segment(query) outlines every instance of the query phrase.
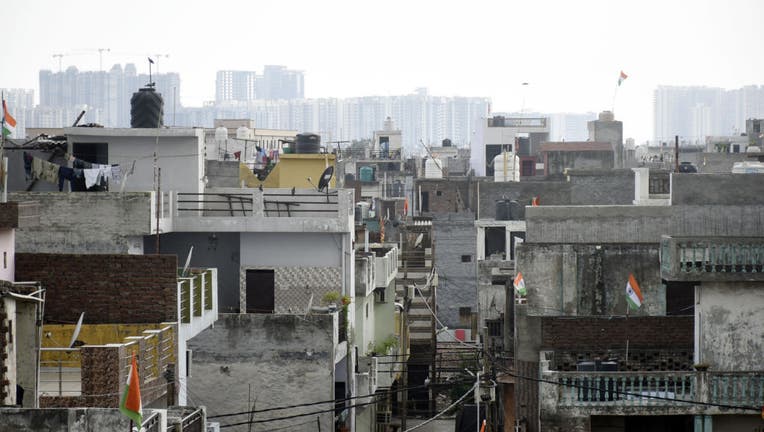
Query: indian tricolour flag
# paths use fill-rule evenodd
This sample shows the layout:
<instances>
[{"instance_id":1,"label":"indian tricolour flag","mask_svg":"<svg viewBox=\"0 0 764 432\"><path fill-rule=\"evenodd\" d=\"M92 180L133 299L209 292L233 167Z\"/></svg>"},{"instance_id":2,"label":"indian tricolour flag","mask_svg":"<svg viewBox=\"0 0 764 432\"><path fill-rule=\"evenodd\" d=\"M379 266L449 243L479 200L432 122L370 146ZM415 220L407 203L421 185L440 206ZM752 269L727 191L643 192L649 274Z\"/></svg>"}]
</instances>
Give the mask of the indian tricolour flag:
<instances>
[{"instance_id":1,"label":"indian tricolour flag","mask_svg":"<svg viewBox=\"0 0 764 432\"><path fill-rule=\"evenodd\" d=\"M141 400L138 370L135 356L133 353L131 367L128 375L126 387L121 399L119 408L122 413L133 421L140 428L142 424L142 405Z\"/></svg>"},{"instance_id":2,"label":"indian tricolour flag","mask_svg":"<svg viewBox=\"0 0 764 432\"><path fill-rule=\"evenodd\" d=\"M626 291L627 301L629 305L632 309L637 310L641 305L643 301L643 297L639 286L633 274L630 274L626 287Z\"/></svg>"},{"instance_id":3,"label":"indian tricolour flag","mask_svg":"<svg viewBox=\"0 0 764 432\"><path fill-rule=\"evenodd\" d=\"M515 289L520 296L525 296L526 294L526 289L524 280L521 272L518 272L518 273L513 283Z\"/></svg>"},{"instance_id":4,"label":"indian tricolour flag","mask_svg":"<svg viewBox=\"0 0 764 432\"><path fill-rule=\"evenodd\" d=\"M624 80L628 78L628 75L626 74L622 71L620 71L620 73L618 81L618 86L620 86Z\"/></svg>"},{"instance_id":5,"label":"indian tricolour flag","mask_svg":"<svg viewBox=\"0 0 764 432\"><path fill-rule=\"evenodd\" d=\"M5 100L2 101L3 114L3 118L2 125L3 123L2 131L3 137L11 135L15 132L16 120L12 117L7 108Z\"/></svg>"}]
</instances>

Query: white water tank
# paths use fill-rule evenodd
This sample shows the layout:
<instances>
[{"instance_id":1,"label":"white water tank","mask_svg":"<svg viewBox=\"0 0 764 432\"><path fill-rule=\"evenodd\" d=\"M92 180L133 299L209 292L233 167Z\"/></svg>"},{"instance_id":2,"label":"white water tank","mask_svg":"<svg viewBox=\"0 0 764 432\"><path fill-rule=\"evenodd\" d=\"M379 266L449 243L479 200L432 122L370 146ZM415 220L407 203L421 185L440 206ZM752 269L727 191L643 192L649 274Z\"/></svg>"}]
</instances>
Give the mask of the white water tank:
<instances>
[{"instance_id":1,"label":"white water tank","mask_svg":"<svg viewBox=\"0 0 764 432\"><path fill-rule=\"evenodd\" d=\"M226 127L217 127L215 130L215 141L218 142L225 142L225 141L228 137L228 131Z\"/></svg>"},{"instance_id":2,"label":"white water tank","mask_svg":"<svg viewBox=\"0 0 764 432\"><path fill-rule=\"evenodd\" d=\"M494 175L494 182L520 181L520 160L518 156L511 152L502 152L493 159Z\"/></svg>"},{"instance_id":3,"label":"white water tank","mask_svg":"<svg viewBox=\"0 0 764 432\"><path fill-rule=\"evenodd\" d=\"M244 126L242 126L236 129L236 138L239 139L251 139L252 137L252 130Z\"/></svg>"},{"instance_id":4,"label":"white water tank","mask_svg":"<svg viewBox=\"0 0 764 432\"><path fill-rule=\"evenodd\" d=\"M441 160L437 158L432 158L425 161L425 170L424 177L431 179L438 179L443 178L443 174L442 169L443 165Z\"/></svg>"}]
</instances>

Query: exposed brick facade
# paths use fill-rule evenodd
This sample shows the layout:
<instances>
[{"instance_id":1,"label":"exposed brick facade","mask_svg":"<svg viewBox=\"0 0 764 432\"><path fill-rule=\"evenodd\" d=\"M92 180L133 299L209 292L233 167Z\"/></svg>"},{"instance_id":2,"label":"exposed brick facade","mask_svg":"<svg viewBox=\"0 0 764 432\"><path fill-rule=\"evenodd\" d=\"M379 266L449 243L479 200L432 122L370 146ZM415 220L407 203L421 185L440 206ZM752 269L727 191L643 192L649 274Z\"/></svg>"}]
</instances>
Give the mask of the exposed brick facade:
<instances>
[{"instance_id":1,"label":"exposed brick facade","mask_svg":"<svg viewBox=\"0 0 764 432\"><path fill-rule=\"evenodd\" d=\"M46 322L76 322L81 312L86 311L85 322L89 324L112 323L157 323L177 320L177 255L57 254L16 253L16 279L40 281L46 292L45 316Z\"/></svg>"},{"instance_id":2,"label":"exposed brick facade","mask_svg":"<svg viewBox=\"0 0 764 432\"><path fill-rule=\"evenodd\" d=\"M690 316L667 316L627 317L546 317L542 319L542 349L559 349L563 350L572 349L604 350L624 348L628 337L630 349L651 349L688 347L691 351L693 344L694 318Z\"/></svg>"}]
</instances>

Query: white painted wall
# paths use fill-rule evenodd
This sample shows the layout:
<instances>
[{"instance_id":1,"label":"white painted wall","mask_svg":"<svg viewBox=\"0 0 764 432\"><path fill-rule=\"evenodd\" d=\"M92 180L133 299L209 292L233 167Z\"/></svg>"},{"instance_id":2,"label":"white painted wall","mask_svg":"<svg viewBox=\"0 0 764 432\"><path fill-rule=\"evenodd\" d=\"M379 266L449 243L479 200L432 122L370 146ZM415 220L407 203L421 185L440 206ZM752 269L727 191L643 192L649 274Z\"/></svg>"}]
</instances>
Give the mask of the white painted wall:
<instances>
[{"instance_id":1,"label":"white painted wall","mask_svg":"<svg viewBox=\"0 0 764 432\"><path fill-rule=\"evenodd\" d=\"M134 174L128 178L124 190L129 191L154 191L154 153L158 150L158 165L161 170L161 187L163 191L171 190L182 192L200 193L204 191L204 133L203 129L187 128L178 129L78 128L66 128L65 131L68 135L68 149L71 154L74 143L108 143L108 164L119 164L125 174L135 161ZM111 190L117 190L113 184Z\"/></svg>"},{"instance_id":2,"label":"white painted wall","mask_svg":"<svg viewBox=\"0 0 764 432\"><path fill-rule=\"evenodd\" d=\"M0 232L0 280L11 281L15 280L15 229L2 229Z\"/></svg>"},{"instance_id":3,"label":"white painted wall","mask_svg":"<svg viewBox=\"0 0 764 432\"><path fill-rule=\"evenodd\" d=\"M240 267L286 266L305 267L340 267L341 265L343 235L327 233L241 233L240 252Z\"/></svg>"}]
</instances>

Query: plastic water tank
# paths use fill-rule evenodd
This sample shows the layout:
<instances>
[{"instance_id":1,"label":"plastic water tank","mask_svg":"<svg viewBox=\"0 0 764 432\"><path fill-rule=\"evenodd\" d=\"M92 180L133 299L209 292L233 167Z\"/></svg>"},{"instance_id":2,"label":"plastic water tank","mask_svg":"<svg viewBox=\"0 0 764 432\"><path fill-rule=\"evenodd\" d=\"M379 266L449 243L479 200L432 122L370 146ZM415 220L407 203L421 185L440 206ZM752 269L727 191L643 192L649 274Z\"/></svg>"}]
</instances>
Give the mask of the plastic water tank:
<instances>
[{"instance_id":1,"label":"plastic water tank","mask_svg":"<svg viewBox=\"0 0 764 432\"><path fill-rule=\"evenodd\" d=\"M518 156L511 152L502 152L502 153L493 158L494 174L494 182L520 181L520 160Z\"/></svg>"},{"instance_id":2,"label":"plastic water tank","mask_svg":"<svg viewBox=\"0 0 764 432\"><path fill-rule=\"evenodd\" d=\"M299 154L312 154L319 153L320 147L320 136L316 134L308 133L301 134L297 134L294 145L294 153Z\"/></svg>"},{"instance_id":3,"label":"plastic water tank","mask_svg":"<svg viewBox=\"0 0 764 432\"><path fill-rule=\"evenodd\" d=\"M228 137L228 131L226 127L217 127L215 130L215 141L218 142L224 142Z\"/></svg>"},{"instance_id":4,"label":"plastic water tank","mask_svg":"<svg viewBox=\"0 0 764 432\"><path fill-rule=\"evenodd\" d=\"M425 172L424 178L437 179L443 178L443 173L441 168L443 165L440 159L436 158L427 159L425 163Z\"/></svg>"},{"instance_id":5,"label":"plastic water tank","mask_svg":"<svg viewBox=\"0 0 764 432\"><path fill-rule=\"evenodd\" d=\"M134 93L131 98L131 128L158 128L163 126L164 106L164 102L161 93L159 93L152 87L139 88L139 91Z\"/></svg>"},{"instance_id":6,"label":"plastic water tank","mask_svg":"<svg viewBox=\"0 0 764 432\"><path fill-rule=\"evenodd\" d=\"M362 182L370 182L374 181L374 168L370 166L363 166L359 168L359 180Z\"/></svg>"},{"instance_id":7,"label":"plastic water tank","mask_svg":"<svg viewBox=\"0 0 764 432\"><path fill-rule=\"evenodd\" d=\"M510 220L511 215L510 210L510 201L503 199L496 201L496 212L495 219L498 220L504 220L502 221Z\"/></svg>"},{"instance_id":8,"label":"plastic water tank","mask_svg":"<svg viewBox=\"0 0 764 432\"><path fill-rule=\"evenodd\" d=\"M239 139L251 139L252 137L252 130L244 126L242 126L236 129L236 138Z\"/></svg>"},{"instance_id":9,"label":"plastic water tank","mask_svg":"<svg viewBox=\"0 0 764 432\"><path fill-rule=\"evenodd\" d=\"M524 220L525 206L521 204L516 200L511 200L509 203L509 220Z\"/></svg>"}]
</instances>

